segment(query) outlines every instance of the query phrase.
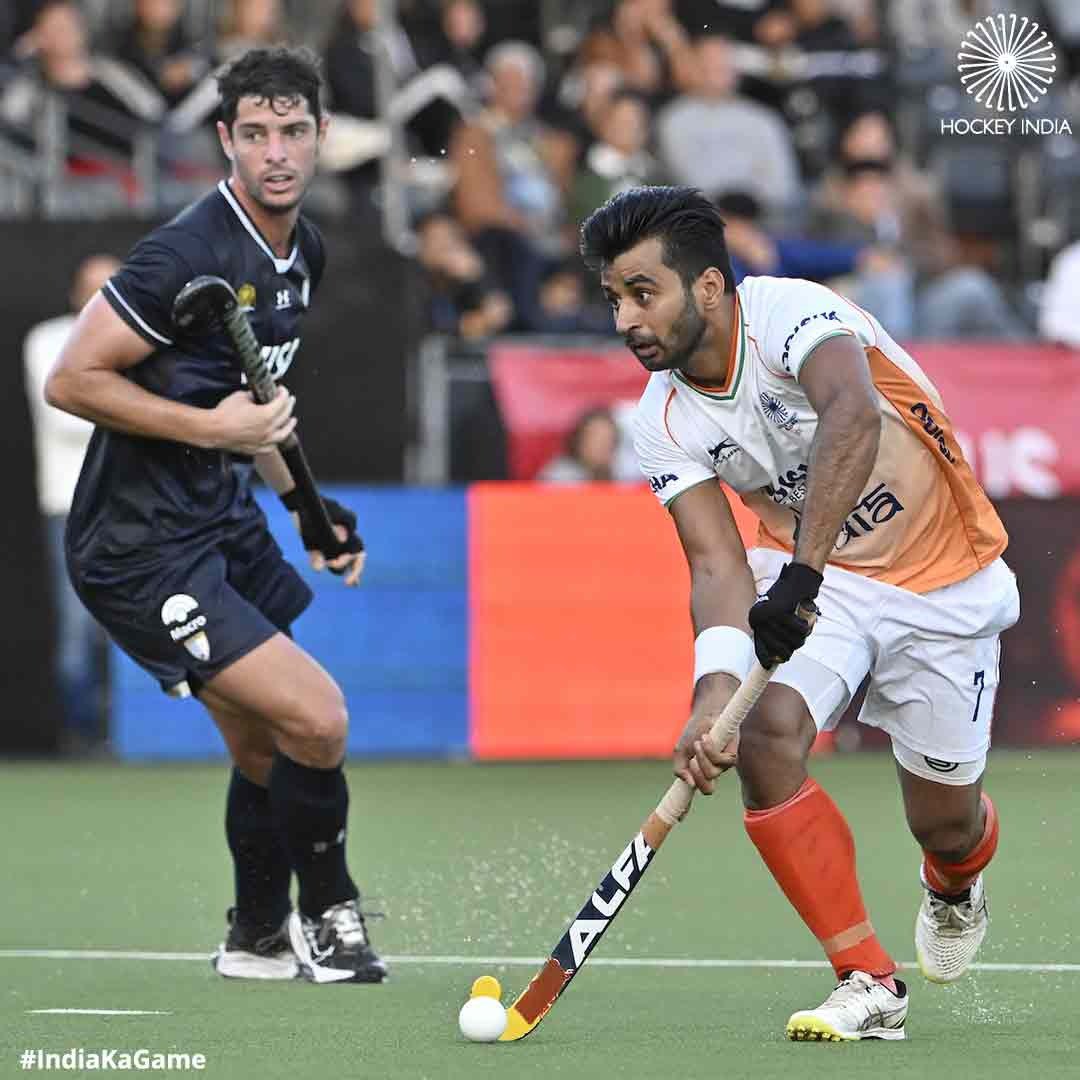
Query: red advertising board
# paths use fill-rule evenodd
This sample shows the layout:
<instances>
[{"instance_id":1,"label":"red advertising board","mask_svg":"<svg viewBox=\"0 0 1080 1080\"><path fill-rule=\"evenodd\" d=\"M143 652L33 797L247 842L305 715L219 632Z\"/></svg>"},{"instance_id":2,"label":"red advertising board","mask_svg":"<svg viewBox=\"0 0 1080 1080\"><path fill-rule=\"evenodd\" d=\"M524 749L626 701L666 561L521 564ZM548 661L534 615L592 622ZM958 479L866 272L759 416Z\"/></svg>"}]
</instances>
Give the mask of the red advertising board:
<instances>
[{"instance_id":1,"label":"red advertising board","mask_svg":"<svg viewBox=\"0 0 1080 1080\"><path fill-rule=\"evenodd\" d=\"M600 485L571 488L494 483L469 489L469 608L470 748L476 758L573 758L667 756L688 716L694 640L689 617L689 575L670 519L646 488ZM1080 745L1080 497L1052 499L1005 499L997 504L1011 538L1005 557L1018 576L1023 611L1019 623L1003 636L1002 674L994 720L996 745ZM752 542L756 521L735 498L732 503L745 542ZM870 747L884 744L879 732L852 723L853 714L843 722Z\"/></svg>"},{"instance_id":2,"label":"red advertising board","mask_svg":"<svg viewBox=\"0 0 1080 1080\"><path fill-rule=\"evenodd\" d=\"M991 497L1022 495L1044 498L1080 493L1080 454L1076 450L1076 426L1080 413L1080 354L1053 347L982 344L914 343L907 348L941 391L955 429L976 474ZM625 348L567 349L498 342L490 353L492 379L509 438L509 456L512 479L528 480L560 450L563 437L580 414L594 405L636 401L647 375Z\"/></svg>"}]
</instances>

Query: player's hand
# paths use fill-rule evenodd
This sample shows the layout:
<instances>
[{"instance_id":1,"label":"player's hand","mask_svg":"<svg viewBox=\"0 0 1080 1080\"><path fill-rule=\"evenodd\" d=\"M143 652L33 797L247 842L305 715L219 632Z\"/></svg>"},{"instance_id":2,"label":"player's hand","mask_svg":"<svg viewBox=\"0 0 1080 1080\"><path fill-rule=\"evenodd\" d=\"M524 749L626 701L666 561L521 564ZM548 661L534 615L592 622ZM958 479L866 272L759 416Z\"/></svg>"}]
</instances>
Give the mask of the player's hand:
<instances>
[{"instance_id":1,"label":"player's hand","mask_svg":"<svg viewBox=\"0 0 1080 1080\"><path fill-rule=\"evenodd\" d=\"M325 553L318 548L319 540L314 523L297 500L295 509L290 504L290 492L282 499L290 509L290 514L308 553L311 566L317 573L328 567L332 573L344 576L344 584L348 587L356 586L360 580L366 560L366 553L362 540L356 532L357 518L353 512L333 499L324 496L322 500L339 542L345 545L345 550L328 560Z\"/></svg>"},{"instance_id":2,"label":"player's hand","mask_svg":"<svg viewBox=\"0 0 1080 1080\"><path fill-rule=\"evenodd\" d=\"M714 673L703 677L697 685L693 711L675 748L673 758L673 772L704 795L711 795L715 788L714 781L737 762L738 734L722 747L715 746L707 734L715 721L740 685L735 678L725 673Z\"/></svg>"},{"instance_id":3,"label":"player's hand","mask_svg":"<svg viewBox=\"0 0 1080 1080\"><path fill-rule=\"evenodd\" d=\"M283 387L279 387L274 398L268 404L257 404L248 391L239 390L227 395L211 412L212 447L251 456L269 451L282 442L294 431L297 421L293 414L296 399Z\"/></svg>"},{"instance_id":4,"label":"player's hand","mask_svg":"<svg viewBox=\"0 0 1080 1080\"><path fill-rule=\"evenodd\" d=\"M814 602L823 579L822 575L805 564L793 562L784 566L777 580L762 598L749 609L748 619L753 635L756 655L763 667L769 668L789 660L795 651L804 644L811 631L813 622L797 612L800 606L817 614Z\"/></svg>"}]
</instances>

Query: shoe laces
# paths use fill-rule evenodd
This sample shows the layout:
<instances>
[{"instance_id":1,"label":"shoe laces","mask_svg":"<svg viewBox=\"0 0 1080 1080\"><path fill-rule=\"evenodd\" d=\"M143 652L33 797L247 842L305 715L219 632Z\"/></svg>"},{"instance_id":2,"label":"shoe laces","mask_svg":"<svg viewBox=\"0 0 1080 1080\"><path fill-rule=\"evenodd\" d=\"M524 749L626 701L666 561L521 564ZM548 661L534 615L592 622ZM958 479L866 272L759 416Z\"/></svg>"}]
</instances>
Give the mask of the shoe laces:
<instances>
[{"instance_id":1,"label":"shoe laces","mask_svg":"<svg viewBox=\"0 0 1080 1080\"><path fill-rule=\"evenodd\" d=\"M365 946L369 943L364 917L355 901L347 901L330 907L323 915L323 929L330 928L336 936L346 947Z\"/></svg>"},{"instance_id":2,"label":"shoe laces","mask_svg":"<svg viewBox=\"0 0 1080 1080\"><path fill-rule=\"evenodd\" d=\"M850 974L837 985L821 1007L851 1006L861 994L871 992L879 985L872 977L864 973L856 971Z\"/></svg>"},{"instance_id":3,"label":"shoe laces","mask_svg":"<svg viewBox=\"0 0 1080 1080\"><path fill-rule=\"evenodd\" d=\"M963 901L951 903L932 893L928 893L928 905L933 922L938 930L945 931L961 932L970 928L977 921L977 913L975 907L970 899Z\"/></svg>"}]
</instances>

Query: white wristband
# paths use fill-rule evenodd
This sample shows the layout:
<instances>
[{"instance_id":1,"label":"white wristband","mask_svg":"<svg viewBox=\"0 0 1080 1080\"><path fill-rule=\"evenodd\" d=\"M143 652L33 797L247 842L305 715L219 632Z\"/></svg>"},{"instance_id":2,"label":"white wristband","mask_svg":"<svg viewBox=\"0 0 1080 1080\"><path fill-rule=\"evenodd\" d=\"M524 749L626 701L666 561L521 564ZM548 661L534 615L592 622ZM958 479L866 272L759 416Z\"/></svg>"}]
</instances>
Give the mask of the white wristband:
<instances>
[{"instance_id":1,"label":"white wristband","mask_svg":"<svg viewBox=\"0 0 1080 1080\"><path fill-rule=\"evenodd\" d=\"M730 674L740 681L744 680L752 668L755 657L753 640L746 632L731 626L711 626L702 631L695 640L694 684L705 675L720 672Z\"/></svg>"}]
</instances>

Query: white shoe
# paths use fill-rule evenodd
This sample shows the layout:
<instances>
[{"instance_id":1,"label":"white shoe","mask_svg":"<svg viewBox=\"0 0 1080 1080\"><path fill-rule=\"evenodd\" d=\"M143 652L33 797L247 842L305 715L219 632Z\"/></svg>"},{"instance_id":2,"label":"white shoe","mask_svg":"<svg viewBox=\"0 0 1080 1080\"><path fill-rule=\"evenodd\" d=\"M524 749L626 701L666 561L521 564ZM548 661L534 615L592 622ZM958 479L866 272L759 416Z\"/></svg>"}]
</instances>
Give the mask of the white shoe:
<instances>
[{"instance_id":1,"label":"white shoe","mask_svg":"<svg viewBox=\"0 0 1080 1080\"><path fill-rule=\"evenodd\" d=\"M901 1040L906 1037L905 1024L908 1007L907 989L902 981L896 980L897 994L865 972L853 971L835 988L822 1005L816 1009L797 1012L790 1017L786 1029L787 1037L794 1041L851 1041L865 1039Z\"/></svg>"},{"instance_id":2,"label":"white shoe","mask_svg":"<svg viewBox=\"0 0 1080 1080\"><path fill-rule=\"evenodd\" d=\"M212 967L220 975L227 978L263 980L290 980L299 976L299 965L290 944L285 926L268 934L250 928L237 920L235 907L227 911L228 935L211 958Z\"/></svg>"},{"instance_id":3,"label":"white shoe","mask_svg":"<svg viewBox=\"0 0 1080 1080\"><path fill-rule=\"evenodd\" d=\"M915 945L918 964L924 976L933 982L946 983L959 979L966 971L976 954L987 933L989 918L982 874L972 883L969 899L951 903L931 891L920 870L925 892L915 923Z\"/></svg>"}]
</instances>

